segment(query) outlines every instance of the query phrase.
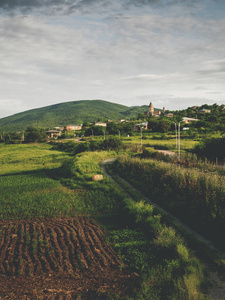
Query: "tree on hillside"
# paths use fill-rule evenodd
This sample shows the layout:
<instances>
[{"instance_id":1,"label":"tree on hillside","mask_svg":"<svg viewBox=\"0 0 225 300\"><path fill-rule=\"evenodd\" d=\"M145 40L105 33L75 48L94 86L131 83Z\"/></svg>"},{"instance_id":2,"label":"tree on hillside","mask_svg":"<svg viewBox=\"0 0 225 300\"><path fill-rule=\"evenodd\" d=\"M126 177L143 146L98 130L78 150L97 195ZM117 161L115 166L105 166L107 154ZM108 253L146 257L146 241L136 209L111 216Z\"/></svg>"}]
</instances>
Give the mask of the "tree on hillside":
<instances>
[{"instance_id":1,"label":"tree on hillside","mask_svg":"<svg viewBox=\"0 0 225 300\"><path fill-rule=\"evenodd\" d=\"M164 133L168 132L170 130L172 122L171 121L166 119L162 119L162 121L161 119L159 123L160 129L160 131Z\"/></svg>"},{"instance_id":2,"label":"tree on hillside","mask_svg":"<svg viewBox=\"0 0 225 300\"><path fill-rule=\"evenodd\" d=\"M108 125L107 126L106 129L109 134L117 134L119 129L120 131L121 129L121 125L119 125L114 122L110 122L106 124Z\"/></svg>"},{"instance_id":3,"label":"tree on hillside","mask_svg":"<svg viewBox=\"0 0 225 300\"><path fill-rule=\"evenodd\" d=\"M144 114L140 112L139 112L137 116L137 120L144 120Z\"/></svg>"},{"instance_id":4,"label":"tree on hillside","mask_svg":"<svg viewBox=\"0 0 225 300\"><path fill-rule=\"evenodd\" d=\"M25 132L25 142L42 142L46 141L47 136L45 131L44 129L40 129L33 127L30 126L29 128L28 126Z\"/></svg>"}]
</instances>

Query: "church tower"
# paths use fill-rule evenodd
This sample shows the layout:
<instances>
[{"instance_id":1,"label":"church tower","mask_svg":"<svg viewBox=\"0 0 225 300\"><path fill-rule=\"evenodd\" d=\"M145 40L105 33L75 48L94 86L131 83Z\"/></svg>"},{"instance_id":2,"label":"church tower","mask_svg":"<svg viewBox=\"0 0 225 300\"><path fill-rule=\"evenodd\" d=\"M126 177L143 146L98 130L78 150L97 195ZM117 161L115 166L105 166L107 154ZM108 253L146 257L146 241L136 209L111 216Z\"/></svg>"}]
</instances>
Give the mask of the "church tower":
<instances>
[{"instance_id":1,"label":"church tower","mask_svg":"<svg viewBox=\"0 0 225 300\"><path fill-rule=\"evenodd\" d=\"M152 102L150 102L149 107L149 112L148 110L149 115L153 115L154 113L154 108Z\"/></svg>"}]
</instances>

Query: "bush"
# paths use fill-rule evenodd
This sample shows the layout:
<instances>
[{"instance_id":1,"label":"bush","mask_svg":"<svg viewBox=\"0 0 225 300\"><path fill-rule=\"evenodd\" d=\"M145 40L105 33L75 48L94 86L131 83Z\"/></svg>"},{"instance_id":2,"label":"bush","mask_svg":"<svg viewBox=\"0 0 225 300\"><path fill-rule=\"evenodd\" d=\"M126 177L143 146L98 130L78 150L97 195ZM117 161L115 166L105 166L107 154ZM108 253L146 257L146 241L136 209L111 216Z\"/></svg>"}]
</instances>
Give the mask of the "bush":
<instances>
[{"instance_id":1,"label":"bush","mask_svg":"<svg viewBox=\"0 0 225 300\"><path fill-rule=\"evenodd\" d=\"M209 138L204 140L194 148L193 152L197 154L197 155L201 157L211 159L209 160L214 161L217 159L216 158L220 161L224 161L225 155L225 150L224 152L225 146L225 138Z\"/></svg>"},{"instance_id":2,"label":"bush","mask_svg":"<svg viewBox=\"0 0 225 300\"><path fill-rule=\"evenodd\" d=\"M28 142L45 142L47 138L47 136L44 129L40 129L33 127L28 127L25 133L25 141Z\"/></svg>"}]
</instances>

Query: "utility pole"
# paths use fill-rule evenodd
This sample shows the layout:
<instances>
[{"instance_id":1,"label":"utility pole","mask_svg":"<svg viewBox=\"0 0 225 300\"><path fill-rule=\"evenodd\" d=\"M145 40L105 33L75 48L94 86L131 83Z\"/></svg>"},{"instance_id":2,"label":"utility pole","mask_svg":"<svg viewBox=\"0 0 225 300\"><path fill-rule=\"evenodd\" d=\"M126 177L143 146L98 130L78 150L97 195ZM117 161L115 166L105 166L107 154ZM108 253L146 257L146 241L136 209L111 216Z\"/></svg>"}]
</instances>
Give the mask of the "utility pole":
<instances>
[{"instance_id":1,"label":"utility pole","mask_svg":"<svg viewBox=\"0 0 225 300\"><path fill-rule=\"evenodd\" d=\"M173 123L175 124L175 131L176 145L176 150L178 147L177 134L177 125L174 121Z\"/></svg>"},{"instance_id":2,"label":"utility pole","mask_svg":"<svg viewBox=\"0 0 225 300\"><path fill-rule=\"evenodd\" d=\"M105 132L106 131L102 130L104 135L104 141L105 139Z\"/></svg>"},{"instance_id":3,"label":"utility pole","mask_svg":"<svg viewBox=\"0 0 225 300\"><path fill-rule=\"evenodd\" d=\"M24 131L22 132L21 143L24 142Z\"/></svg>"},{"instance_id":4,"label":"utility pole","mask_svg":"<svg viewBox=\"0 0 225 300\"><path fill-rule=\"evenodd\" d=\"M178 157L180 160L180 121L178 124Z\"/></svg>"},{"instance_id":5,"label":"utility pole","mask_svg":"<svg viewBox=\"0 0 225 300\"><path fill-rule=\"evenodd\" d=\"M118 130L119 134L119 140L120 138L120 130Z\"/></svg>"},{"instance_id":6,"label":"utility pole","mask_svg":"<svg viewBox=\"0 0 225 300\"><path fill-rule=\"evenodd\" d=\"M180 160L180 122L178 122L178 124L174 122L173 122L175 125L175 130L176 144L176 148L178 151L178 157Z\"/></svg>"},{"instance_id":7,"label":"utility pole","mask_svg":"<svg viewBox=\"0 0 225 300\"><path fill-rule=\"evenodd\" d=\"M142 126L140 127L141 135L141 148L142 146Z\"/></svg>"}]
</instances>

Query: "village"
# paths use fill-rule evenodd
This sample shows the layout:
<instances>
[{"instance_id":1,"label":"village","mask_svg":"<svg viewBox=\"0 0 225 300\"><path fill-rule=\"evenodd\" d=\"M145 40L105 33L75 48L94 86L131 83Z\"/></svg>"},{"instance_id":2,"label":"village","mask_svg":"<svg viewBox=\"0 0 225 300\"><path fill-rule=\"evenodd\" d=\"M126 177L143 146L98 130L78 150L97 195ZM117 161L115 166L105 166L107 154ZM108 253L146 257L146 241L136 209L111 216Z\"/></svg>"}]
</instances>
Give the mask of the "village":
<instances>
[{"instance_id":1,"label":"village","mask_svg":"<svg viewBox=\"0 0 225 300\"><path fill-rule=\"evenodd\" d=\"M46 131L47 136L50 138L54 138L61 137L63 132L64 133L68 135L68 133L73 134L71 133L76 134L75 132L77 131L81 131L83 128L83 124L70 124L63 127L57 127L57 126L52 129ZM164 106L162 110L155 110L154 106L153 105L151 101L147 109L149 110L143 113L144 120L150 117L158 118L161 116L168 118L173 118L174 114L171 112L166 112L166 110ZM132 122L132 126L134 132L140 131L140 129L143 130L148 130L148 121L146 120L146 121L138 123L133 124L135 122ZM106 129L107 128L107 124L112 123L112 120L108 120L107 122L101 122L99 121L95 123L90 123L90 125L95 126L101 127ZM182 121L184 124L188 124L192 122L196 122L200 120L196 118L184 117L183 116ZM132 121L124 119L120 119L115 123L120 124L124 122L128 123ZM208 109L201 109L203 110L199 110L199 113L203 114L212 112ZM188 130L189 128L184 126L183 130ZM198 108L196 106L192 108L194 109Z\"/></svg>"}]
</instances>

